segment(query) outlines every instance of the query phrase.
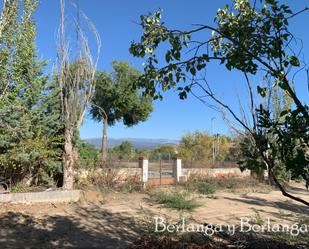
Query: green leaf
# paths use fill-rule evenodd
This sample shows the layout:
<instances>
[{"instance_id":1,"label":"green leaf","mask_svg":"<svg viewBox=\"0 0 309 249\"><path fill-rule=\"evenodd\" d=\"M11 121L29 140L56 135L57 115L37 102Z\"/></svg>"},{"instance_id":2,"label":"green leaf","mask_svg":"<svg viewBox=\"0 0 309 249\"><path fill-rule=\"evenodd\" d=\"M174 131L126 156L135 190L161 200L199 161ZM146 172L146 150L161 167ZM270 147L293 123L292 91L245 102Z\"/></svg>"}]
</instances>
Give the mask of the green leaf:
<instances>
[{"instance_id":1,"label":"green leaf","mask_svg":"<svg viewBox=\"0 0 309 249\"><path fill-rule=\"evenodd\" d=\"M288 114L288 112L289 111L285 110L280 113L280 117L282 117Z\"/></svg>"},{"instance_id":2,"label":"green leaf","mask_svg":"<svg viewBox=\"0 0 309 249\"><path fill-rule=\"evenodd\" d=\"M290 59L290 63L292 66L299 67L300 65L300 63L297 57L295 56L291 56Z\"/></svg>"},{"instance_id":3,"label":"green leaf","mask_svg":"<svg viewBox=\"0 0 309 249\"><path fill-rule=\"evenodd\" d=\"M199 70L199 71L204 68L205 68L206 65L204 64L198 64L197 66L197 70Z\"/></svg>"},{"instance_id":4,"label":"green leaf","mask_svg":"<svg viewBox=\"0 0 309 249\"><path fill-rule=\"evenodd\" d=\"M187 98L187 93L184 91L183 91L179 93L179 98L183 100Z\"/></svg>"},{"instance_id":5,"label":"green leaf","mask_svg":"<svg viewBox=\"0 0 309 249\"><path fill-rule=\"evenodd\" d=\"M193 67L191 68L190 69L190 73L193 75L197 74L196 73L196 69Z\"/></svg>"},{"instance_id":6,"label":"green leaf","mask_svg":"<svg viewBox=\"0 0 309 249\"><path fill-rule=\"evenodd\" d=\"M259 86L257 86L257 90L259 94L263 97L267 96L266 95L266 88L262 88Z\"/></svg>"},{"instance_id":7,"label":"green leaf","mask_svg":"<svg viewBox=\"0 0 309 249\"><path fill-rule=\"evenodd\" d=\"M169 63L171 59L171 55L170 51L167 51L165 57L166 62Z\"/></svg>"}]
</instances>

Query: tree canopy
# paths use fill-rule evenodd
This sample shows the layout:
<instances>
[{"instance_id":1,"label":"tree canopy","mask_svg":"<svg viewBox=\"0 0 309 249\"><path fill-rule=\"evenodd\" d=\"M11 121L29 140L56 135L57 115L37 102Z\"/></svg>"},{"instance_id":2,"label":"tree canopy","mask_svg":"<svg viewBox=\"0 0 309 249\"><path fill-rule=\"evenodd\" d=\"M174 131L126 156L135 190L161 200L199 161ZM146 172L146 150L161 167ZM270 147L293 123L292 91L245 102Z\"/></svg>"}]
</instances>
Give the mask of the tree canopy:
<instances>
[{"instance_id":1,"label":"tree canopy","mask_svg":"<svg viewBox=\"0 0 309 249\"><path fill-rule=\"evenodd\" d=\"M230 114L235 121L251 136L254 146L258 153L258 158L268 170L269 174L284 195L309 206L309 203L288 193L277 179L274 172L275 160L281 160L287 169L295 175L304 175L308 170L309 161L308 157L309 137L309 116L308 107L299 97L292 85L293 75L301 63L291 45L291 41L295 39L289 28L289 20L309 9L307 7L295 13L286 5L274 0L251 1L247 0L235 0L231 6L227 5L217 11L214 26L203 24L197 24L190 30L169 29L161 19L161 11L141 16L141 25L143 32L139 42L132 42L130 52L137 57L145 58L144 74L140 78L136 86L145 88L145 94L162 99L162 92L172 88L177 88L181 99L185 99L189 92L205 103L210 99ZM238 115L214 93L205 75L204 70L211 61L217 61L229 71L236 70L242 73L250 94L250 107L252 114L252 126L246 122ZM251 79L259 72L270 83L267 88L256 82L257 92L262 98L266 97L267 89L277 86L292 99L294 106L280 112L281 120L275 119L271 114L272 110L266 107L262 103L258 104L254 102ZM162 62L166 65L159 68L159 60L156 52L161 44L165 44L165 57ZM200 91L201 95L196 94L196 89ZM206 31L212 33L207 36Z\"/></svg>"},{"instance_id":2,"label":"tree canopy","mask_svg":"<svg viewBox=\"0 0 309 249\"><path fill-rule=\"evenodd\" d=\"M52 93L48 98L47 95L52 92L48 84L48 76L43 74L43 68L46 63L37 58L35 42L36 28L33 19L33 14L37 6L37 1L25 0L22 4L17 1L12 1L4 3L2 16L7 19L5 27L2 31L0 38L1 49L0 54L1 61L0 78L1 99L0 106L0 160L1 174L15 183L26 177L31 181L38 181L42 180L42 170L50 176L61 168L59 160L61 156L61 151L58 145L61 138L57 136L57 125L53 125L59 122L59 116L52 113L49 108L51 103ZM10 4L9 16L3 16L7 13L5 10L6 4Z\"/></svg>"},{"instance_id":3,"label":"tree canopy","mask_svg":"<svg viewBox=\"0 0 309 249\"><path fill-rule=\"evenodd\" d=\"M96 89L92 101L90 112L94 120L103 121L102 150L102 158L105 160L107 156L107 130L108 126L113 126L117 122L122 121L124 125L129 127L137 124L140 122L146 121L153 109L151 99L143 96L140 92L133 87L134 83L141 76L140 72L133 68L126 62L120 62L114 61L112 64L113 71L111 73L102 71L96 73Z\"/></svg>"},{"instance_id":4,"label":"tree canopy","mask_svg":"<svg viewBox=\"0 0 309 249\"><path fill-rule=\"evenodd\" d=\"M117 122L122 121L127 126L132 126L142 121L146 121L152 111L152 103L150 99L143 97L141 93L133 88L133 83L141 76L140 72L133 68L126 62L113 61L112 64L113 71L111 73L104 71L97 72L96 77L96 89L92 101L95 104L91 106L90 114L91 113L94 120L102 121L102 116L98 107L102 108L106 114L108 125L112 126Z\"/></svg>"},{"instance_id":5,"label":"tree canopy","mask_svg":"<svg viewBox=\"0 0 309 249\"><path fill-rule=\"evenodd\" d=\"M179 146L178 145L180 159L181 158L186 161L190 161L211 162L213 159L213 155L215 160L222 161L228 159L229 149L231 146L229 138L223 135L211 135L207 133L196 131L197 132L187 134L182 137Z\"/></svg>"}]
</instances>

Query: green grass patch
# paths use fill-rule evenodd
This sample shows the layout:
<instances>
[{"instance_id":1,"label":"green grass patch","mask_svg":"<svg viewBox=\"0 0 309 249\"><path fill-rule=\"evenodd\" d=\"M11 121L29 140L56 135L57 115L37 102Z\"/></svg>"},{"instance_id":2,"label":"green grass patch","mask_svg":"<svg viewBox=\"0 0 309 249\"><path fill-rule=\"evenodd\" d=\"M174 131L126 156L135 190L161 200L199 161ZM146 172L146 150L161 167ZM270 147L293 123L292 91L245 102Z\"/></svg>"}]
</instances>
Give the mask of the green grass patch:
<instances>
[{"instance_id":1,"label":"green grass patch","mask_svg":"<svg viewBox=\"0 0 309 249\"><path fill-rule=\"evenodd\" d=\"M212 195L216 192L217 188L217 186L215 182L209 182L205 181L201 182L197 181L189 181L186 186L189 192L190 191L195 191L201 194L206 195Z\"/></svg>"},{"instance_id":2,"label":"green grass patch","mask_svg":"<svg viewBox=\"0 0 309 249\"><path fill-rule=\"evenodd\" d=\"M198 204L187 194L189 193L181 192L160 191L157 191L150 194L150 196L151 200L155 202L163 205L168 208L171 208L179 210L184 210L191 211L198 207Z\"/></svg>"}]
</instances>

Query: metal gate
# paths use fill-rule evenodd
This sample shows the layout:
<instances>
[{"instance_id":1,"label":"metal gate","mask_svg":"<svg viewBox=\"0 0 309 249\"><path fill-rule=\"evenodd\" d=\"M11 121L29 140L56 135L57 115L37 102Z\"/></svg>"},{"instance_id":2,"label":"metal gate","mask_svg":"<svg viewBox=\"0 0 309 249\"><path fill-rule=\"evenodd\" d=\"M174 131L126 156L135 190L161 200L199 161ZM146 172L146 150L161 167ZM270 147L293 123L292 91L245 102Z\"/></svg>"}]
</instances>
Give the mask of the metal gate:
<instances>
[{"instance_id":1,"label":"metal gate","mask_svg":"<svg viewBox=\"0 0 309 249\"><path fill-rule=\"evenodd\" d=\"M148 168L148 184L154 186L163 185L167 185L172 184L176 182L176 178L174 176L173 167L174 169L174 164L173 160L156 160L154 161L149 161Z\"/></svg>"}]
</instances>

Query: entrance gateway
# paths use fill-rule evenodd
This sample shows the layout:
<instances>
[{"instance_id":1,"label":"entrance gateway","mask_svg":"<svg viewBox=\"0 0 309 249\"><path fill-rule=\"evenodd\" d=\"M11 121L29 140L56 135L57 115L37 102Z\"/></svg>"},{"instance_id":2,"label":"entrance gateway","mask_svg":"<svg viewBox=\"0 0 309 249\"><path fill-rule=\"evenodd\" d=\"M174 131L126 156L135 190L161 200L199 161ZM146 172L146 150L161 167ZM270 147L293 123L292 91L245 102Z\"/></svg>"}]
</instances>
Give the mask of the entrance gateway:
<instances>
[{"instance_id":1,"label":"entrance gateway","mask_svg":"<svg viewBox=\"0 0 309 249\"><path fill-rule=\"evenodd\" d=\"M176 179L174 176L173 171L174 161L172 160L158 160L154 161L149 161L148 176L148 180L147 184L153 186L163 185L167 185L176 183Z\"/></svg>"},{"instance_id":2,"label":"entrance gateway","mask_svg":"<svg viewBox=\"0 0 309 249\"><path fill-rule=\"evenodd\" d=\"M177 158L170 160L152 160L148 161L148 159L142 158L140 158L140 166L142 169L142 180L144 184L152 186L168 185L177 183L181 180L185 180L186 179L182 179L181 174L181 159L177 159Z\"/></svg>"}]
</instances>

